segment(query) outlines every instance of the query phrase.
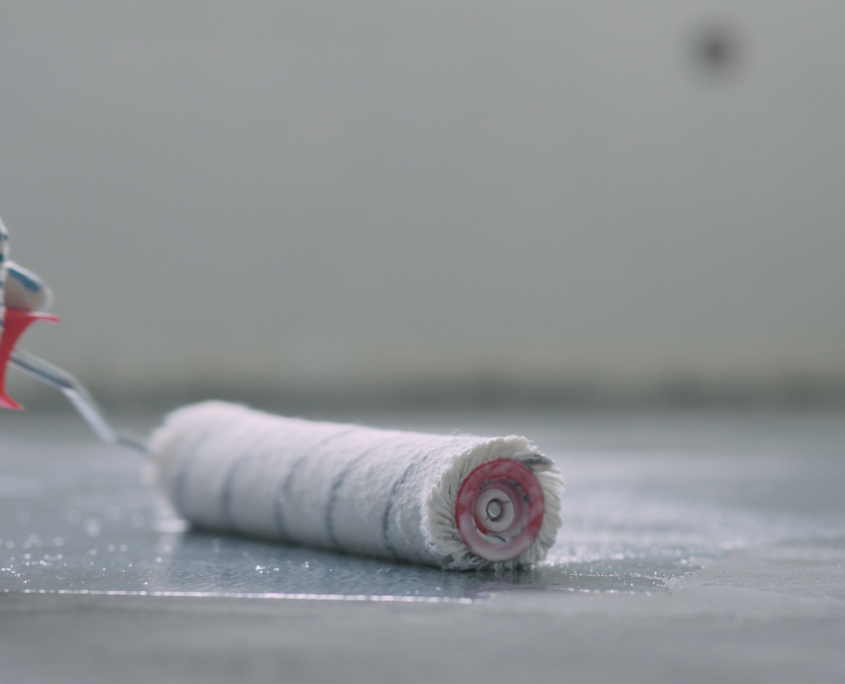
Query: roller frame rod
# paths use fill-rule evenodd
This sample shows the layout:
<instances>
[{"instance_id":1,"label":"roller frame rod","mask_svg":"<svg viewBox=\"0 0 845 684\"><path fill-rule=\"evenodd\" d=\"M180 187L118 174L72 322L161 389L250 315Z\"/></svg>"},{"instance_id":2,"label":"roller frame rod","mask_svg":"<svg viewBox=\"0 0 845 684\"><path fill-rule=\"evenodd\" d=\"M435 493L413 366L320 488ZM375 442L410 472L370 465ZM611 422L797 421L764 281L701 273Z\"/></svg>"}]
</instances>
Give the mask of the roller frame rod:
<instances>
[{"instance_id":1,"label":"roller frame rod","mask_svg":"<svg viewBox=\"0 0 845 684\"><path fill-rule=\"evenodd\" d=\"M10 357L10 363L20 370L45 383L61 391L73 405L99 439L106 443L127 447L146 454L146 448L141 438L118 431L111 424L103 411L84 385L76 377L51 363L31 353L21 350L15 350Z\"/></svg>"}]
</instances>

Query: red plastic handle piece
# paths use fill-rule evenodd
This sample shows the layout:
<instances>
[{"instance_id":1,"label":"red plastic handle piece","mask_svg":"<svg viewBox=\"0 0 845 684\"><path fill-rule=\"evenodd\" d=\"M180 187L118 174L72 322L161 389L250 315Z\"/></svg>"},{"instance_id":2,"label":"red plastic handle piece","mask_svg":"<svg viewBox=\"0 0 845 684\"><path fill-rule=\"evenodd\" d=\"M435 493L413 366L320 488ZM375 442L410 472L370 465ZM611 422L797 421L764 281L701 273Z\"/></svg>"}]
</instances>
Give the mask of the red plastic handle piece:
<instances>
[{"instance_id":1,"label":"red plastic handle piece","mask_svg":"<svg viewBox=\"0 0 845 684\"><path fill-rule=\"evenodd\" d=\"M13 309L6 309L2 334L0 338L0 408L19 409L24 408L8 396L5 389L6 372L10 357L18 340L30 325L37 320L41 320L49 322L59 322L59 318L51 314Z\"/></svg>"}]
</instances>

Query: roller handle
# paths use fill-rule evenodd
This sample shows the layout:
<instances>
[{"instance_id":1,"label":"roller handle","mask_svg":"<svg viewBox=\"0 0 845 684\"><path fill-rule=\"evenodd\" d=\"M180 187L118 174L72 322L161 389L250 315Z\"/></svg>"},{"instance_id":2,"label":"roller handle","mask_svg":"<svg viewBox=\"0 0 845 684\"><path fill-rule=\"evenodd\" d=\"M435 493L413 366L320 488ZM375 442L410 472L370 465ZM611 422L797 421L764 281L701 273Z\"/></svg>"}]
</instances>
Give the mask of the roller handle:
<instances>
[{"instance_id":1,"label":"roller handle","mask_svg":"<svg viewBox=\"0 0 845 684\"><path fill-rule=\"evenodd\" d=\"M59 322L58 317L50 314L8 308L5 312L2 322L2 336L0 336L0 408L6 408L18 411L24 407L9 397L5 388L6 369L14 352L15 347L19 339L31 324L38 320L50 322Z\"/></svg>"},{"instance_id":2,"label":"roller handle","mask_svg":"<svg viewBox=\"0 0 845 684\"><path fill-rule=\"evenodd\" d=\"M16 343L25 330L36 320L59 322L58 318L50 314L7 309L0 339L0 408L21 409L22 406L10 398L5 390L5 378L8 365L12 365L35 378L59 390L65 395L88 424L99 439L106 443L120 445L146 453L146 448L142 439L116 430L110 423L103 411L85 387L77 378L60 368L30 353L20 350L15 350Z\"/></svg>"}]
</instances>

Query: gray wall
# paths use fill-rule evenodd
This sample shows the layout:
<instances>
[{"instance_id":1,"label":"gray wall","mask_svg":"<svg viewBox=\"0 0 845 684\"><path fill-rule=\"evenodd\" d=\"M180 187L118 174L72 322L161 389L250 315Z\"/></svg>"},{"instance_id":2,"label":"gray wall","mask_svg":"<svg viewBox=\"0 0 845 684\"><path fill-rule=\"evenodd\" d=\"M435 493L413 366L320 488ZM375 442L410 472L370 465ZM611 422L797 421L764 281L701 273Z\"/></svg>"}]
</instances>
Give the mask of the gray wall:
<instances>
[{"instance_id":1,"label":"gray wall","mask_svg":"<svg viewBox=\"0 0 845 684\"><path fill-rule=\"evenodd\" d=\"M492 2L226 3L190 0L177 3L0 3L0 211L12 234L12 256L53 282L63 324L30 332L27 346L78 373L98 391L133 394L196 390L380 394L410 388L508 387L516 392L594 391L635 397L684 384L706 393L836 385L845 372L845 3L777 2L498 3Z\"/></svg>"}]
</instances>

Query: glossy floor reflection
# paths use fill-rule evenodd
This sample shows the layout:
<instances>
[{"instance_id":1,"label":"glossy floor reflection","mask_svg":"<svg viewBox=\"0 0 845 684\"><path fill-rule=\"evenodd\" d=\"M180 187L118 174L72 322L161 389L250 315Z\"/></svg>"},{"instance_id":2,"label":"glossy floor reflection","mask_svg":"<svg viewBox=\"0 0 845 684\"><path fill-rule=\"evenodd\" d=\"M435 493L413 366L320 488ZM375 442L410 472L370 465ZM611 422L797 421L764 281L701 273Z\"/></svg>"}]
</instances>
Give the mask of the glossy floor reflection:
<instances>
[{"instance_id":1,"label":"glossy floor reflection","mask_svg":"<svg viewBox=\"0 0 845 684\"><path fill-rule=\"evenodd\" d=\"M401 428L451 432L455 430L489 434L524 433L558 461L568 485L563 508L564 525L547 562L531 570L503 573L480 572L460 573L349 556L187 529L146 481L144 460L135 454L93 443L73 416L3 415L0 424L0 592L91 592L332 597L379 597L396 600L475 600L495 592L537 588L568 592L657 592L697 567L697 559L720 557L729 549L777 545L810 538L834 544L845 527L845 503L840 494L845 484L845 423L838 414L777 414L679 413L584 414L549 411L518 414L388 414L354 417L360 422Z\"/></svg>"}]
</instances>

